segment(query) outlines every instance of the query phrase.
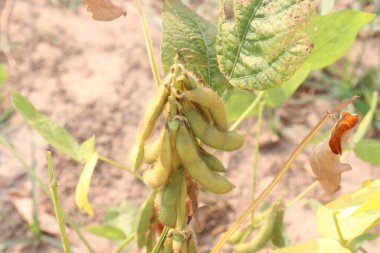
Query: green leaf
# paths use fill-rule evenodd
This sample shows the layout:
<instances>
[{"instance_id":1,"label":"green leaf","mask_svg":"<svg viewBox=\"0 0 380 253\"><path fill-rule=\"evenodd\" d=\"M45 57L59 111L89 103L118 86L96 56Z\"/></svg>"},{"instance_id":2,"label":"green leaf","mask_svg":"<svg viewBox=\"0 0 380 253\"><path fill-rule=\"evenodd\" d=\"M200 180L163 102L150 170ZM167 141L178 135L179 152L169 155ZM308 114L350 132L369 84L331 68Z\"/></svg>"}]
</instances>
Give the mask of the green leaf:
<instances>
[{"instance_id":1,"label":"green leaf","mask_svg":"<svg viewBox=\"0 0 380 253\"><path fill-rule=\"evenodd\" d=\"M216 28L209 22L191 10L179 0L165 0L162 14L163 20L162 60L165 73L168 73L169 69L173 64L176 53L178 52L184 57L184 64L187 69L202 77L203 80L221 95L227 86L227 82L219 70L216 59L215 45L216 35Z\"/></svg>"},{"instance_id":2,"label":"green leaf","mask_svg":"<svg viewBox=\"0 0 380 253\"><path fill-rule=\"evenodd\" d=\"M266 104L272 107L278 107L282 105L286 102L288 98L292 96L294 93L307 77L311 71L307 70L301 69L296 72L294 76L282 85L281 86L267 91L266 94L265 100Z\"/></svg>"},{"instance_id":3,"label":"green leaf","mask_svg":"<svg viewBox=\"0 0 380 253\"><path fill-rule=\"evenodd\" d=\"M314 240L313 240L294 245L289 247L271 251L268 252L270 253L324 253L350 253L351 251L346 248L342 247L338 241L328 238L322 238Z\"/></svg>"},{"instance_id":4,"label":"green leaf","mask_svg":"<svg viewBox=\"0 0 380 253\"><path fill-rule=\"evenodd\" d=\"M320 8L319 8L321 16L322 15L324 15L329 13L333 9L335 2L335 0L320 0L320 5L319 3Z\"/></svg>"},{"instance_id":5,"label":"green leaf","mask_svg":"<svg viewBox=\"0 0 380 253\"><path fill-rule=\"evenodd\" d=\"M107 225L111 225L116 227L123 231L126 236L131 235L135 230L135 225L137 213L137 208L131 202L127 201L124 201L117 206L111 206L106 209L105 217L104 220L104 224Z\"/></svg>"},{"instance_id":6,"label":"green leaf","mask_svg":"<svg viewBox=\"0 0 380 253\"><path fill-rule=\"evenodd\" d=\"M252 103L255 100L256 96L254 93L248 91L240 90L234 90L230 96L229 97L225 105L226 107L228 121L233 121L237 120L240 116ZM256 114L257 114L257 106L255 109L250 112L247 116L248 117L252 116Z\"/></svg>"},{"instance_id":7,"label":"green leaf","mask_svg":"<svg viewBox=\"0 0 380 253\"><path fill-rule=\"evenodd\" d=\"M373 92L372 95L370 104L370 108L362 120L361 120L359 125L353 136L353 142L356 144L360 142L363 138L371 123L375 113L377 105L378 99L378 92Z\"/></svg>"},{"instance_id":8,"label":"green leaf","mask_svg":"<svg viewBox=\"0 0 380 253\"><path fill-rule=\"evenodd\" d=\"M356 249L365 243L369 241L377 240L380 236L380 234L377 234L365 233L360 236L354 239L350 244L350 249L355 252L355 248Z\"/></svg>"},{"instance_id":9,"label":"green leaf","mask_svg":"<svg viewBox=\"0 0 380 253\"><path fill-rule=\"evenodd\" d=\"M221 71L233 86L244 89L255 90L264 90L278 86L290 79L305 60L311 52L312 46L306 34L300 30L308 21L312 11L312 1L308 0L256 0L234 1L234 20L227 19L224 6L226 0L220 0L220 8L217 39L216 45L217 57Z\"/></svg>"},{"instance_id":10,"label":"green leaf","mask_svg":"<svg viewBox=\"0 0 380 253\"><path fill-rule=\"evenodd\" d=\"M4 84L8 77L7 74L6 70L4 65L0 64L0 86L2 86Z\"/></svg>"},{"instance_id":11,"label":"green leaf","mask_svg":"<svg viewBox=\"0 0 380 253\"><path fill-rule=\"evenodd\" d=\"M317 220L318 230L322 236L333 238L338 240L339 238L335 225L333 214L336 213L337 221L344 240L351 240L359 236L375 225L380 220L380 212L365 212L356 214L355 212L365 203L380 189L378 181L380 180L376 180L374 181L365 183L359 190L341 196L335 200L318 209Z\"/></svg>"},{"instance_id":12,"label":"green leaf","mask_svg":"<svg viewBox=\"0 0 380 253\"><path fill-rule=\"evenodd\" d=\"M96 140L94 135L86 140L81 144L81 154L85 162L89 160L94 153L95 152L95 148Z\"/></svg>"},{"instance_id":13,"label":"green leaf","mask_svg":"<svg viewBox=\"0 0 380 253\"><path fill-rule=\"evenodd\" d=\"M89 203L88 198L88 192L90 185L92 175L97 163L98 159L98 155L95 151L91 157L86 163L84 167L76 187L75 196L75 201L78 207L86 212L90 215L92 216L93 214L93 209L91 204Z\"/></svg>"},{"instance_id":14,"label":"green leaf","mask_svg":"<svg viewBox=\"0 0 380 253\"><path fill-rule=\"evenodd\" d=\"M94 226L90 226L86 227L86 230L94 234L108 239L115 240L122 240L126 238L126 236L123 231L122 231L118 228L114 226L108 225L92 225Z\"/></svg>"},{"instance_id":15,"label":"green leaf","mask_svg":"<svg viewBox=\"0 0 380 253\"><path fill-rule=\"evenodd\" d=\"M12 95L13 105L17 111L21 114L25 121L35 130L51 145L60 151L68 155L78 162L82 161L80 146L78 143L67 130L46 116L35 109L28 99L17 92L13 92Z\"/></svg>"},{"instance_id":16,"label":"green leaf","mask_svg":"<svg viewBox=\"0 0 380 253\"><path fill-rule=\"evenodd\" d=\"M348 10L344 10L323 16L316 16L312 19L312 23L309 27L307 32L311 41L315 45L311 55L306 61L304 67L308 69L319 69L327 66L335 62L349 50L355 40L357 34L362 27L363 26L371 21L376 16L373 14Z\"/></svg>"},{"instance_id":17,"label":"green leaf","mask_svg":"<svg viewBox=\"0 0 380 253\"><path fill-rule=\"evenodd\" d=\"M363 139L355 146L354 151L356 156L364 161L374 164L380 164L380 142L376 140L368 139Z\"/></svg>"}]
</instances>

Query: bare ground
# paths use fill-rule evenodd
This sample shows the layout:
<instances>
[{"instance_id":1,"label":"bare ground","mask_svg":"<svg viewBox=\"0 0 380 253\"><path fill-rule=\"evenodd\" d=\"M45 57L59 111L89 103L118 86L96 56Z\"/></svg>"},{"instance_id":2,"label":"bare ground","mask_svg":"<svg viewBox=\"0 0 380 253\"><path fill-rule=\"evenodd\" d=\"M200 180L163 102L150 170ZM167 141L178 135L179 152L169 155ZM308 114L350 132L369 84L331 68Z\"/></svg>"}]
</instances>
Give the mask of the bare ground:
<instances>
[{"instance_id":1,"label":"bare ground","mask_svg":"<svg viewBox=\"0 0 380 253\"><path fill-rule=\"evenodd\" d=\"M148 99L155 93L155 86L151 73L139 19L130 1L127 5L128 16L109 23L94 22L82 6L77 15L66 9L55 7L43 0L17 0L8 30L10 40L14 45L11 55L17 64L17 68L12 70L6 88L7 95L12 90L18 90L27 96L37 108L65 126L79 141L96 134L98 152L127 165L127 155L132 145ZM60 153L54 153L54 159L58 180L59 192L64 209L85 224L93 224L102 221L106 207L113 203L119 203L126 199L138 206L150 191L129 174L104 163L99 164L94 174L89 197L95 209L95 215L91 217L81 214L76 207L74 201L75 187L82 167ZM239 129L249 136L245 145L241 150L222 157L229 167L227 176L236 186L234 191L222 197L203 193L201 202L212 207L206 218L206 231L198 236L202 252L208 252L219 236L249 204L251 198L252 158L256 121L248 118ZM298 105L288 104L277 112L277 118L284 134L281 138L274 135L265 122L259 163L257 193L264 189L299 142L324 114L327 109L338 103L338 101L315 100L308 104ZM31 182L23 167L0 146L0 242L30 236L30 231L14 205L15 195L29 198ZM44 160L44 151L50 148L45 141L27 127L16 114L5 129L19 152L29 164L35 159L37 174L47 183L47 172ZM305 201L300 201L286 212L285 221L289 237L294 243L318 237L315 221L316 210L309 207ZM307 161L308 148L301 154L284 180L269 198L282 195L286 201L291 200L314 180ZM351 153L346 159L355 169L343 175L342 189L335 196L354 190L367 178L380 178L380 168L361 162ZM160 36L159 1L145 0L144 5L150 18L151 30L158 59ZM18 246L4 252L60 252L46 243ZM97 252L110 252L115 246L107 241L86 233ZM52 205L41 192L39 209L44 213L53 214ZM324 202L332 200L334 196L327 196L320 187L308 195ZM69 231L70 241L86 251L73 231ZM379 252L380 243L370 243L369 252ZM227 246L225 252L231 250Z\"/></svg>"}]
</instances>

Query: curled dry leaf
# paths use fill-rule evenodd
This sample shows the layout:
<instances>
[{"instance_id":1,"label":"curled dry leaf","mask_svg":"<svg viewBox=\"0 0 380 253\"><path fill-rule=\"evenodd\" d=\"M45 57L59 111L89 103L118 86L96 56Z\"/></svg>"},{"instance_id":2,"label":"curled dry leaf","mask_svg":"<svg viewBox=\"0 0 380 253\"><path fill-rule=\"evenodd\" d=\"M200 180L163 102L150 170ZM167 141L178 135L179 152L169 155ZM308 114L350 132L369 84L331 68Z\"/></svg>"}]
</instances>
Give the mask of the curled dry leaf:
<instances>
[{"instance_id":1,"label":"curled dry leaf","mask_svg":"<svg viewBox=\"0 0 380 253\"><path fill-rule=\"evenodd\" d=\"M358 115L354 114L350 114L349 112L342 112L340 117L337 121L332 130L330 139L329 141L329 145L331 149L334 154L342 154L342 143L344 143L348 137L351 131L350 130L355 127L359 119Z\"/></svg>"},{"instance_id":2,"label":"curled dry leaf","mask_svg":"<svg viewBox=\"0 0 380 253\"><path fill-rule=\"evenodd\" d=\"M114 4L111 0L86 0L87 8L87 10L93 14L92 18L95 20L100 21L111 21L121 16L122 15L126 15L126 10L123 8Z\"/></svg>"},{"instance_id":3,"label":"curled dry leaf","mask_svg":"<svg viewBox=\"0 0 380 253\"><path fill-rule=\"evenodd\" d=\"M314 174L316 175L324 190L329 193L333 193L340 189L341 174L346 171L353 169L349 164L342 163L339 161L342 151L342 145L346 142L351 131L354 128L358 121L358 115L353 115L347 112L343 112L340 118L332 129L330 139L326 139L315 146L310 156L310 163Z\"/></svg>"}]
</instances>

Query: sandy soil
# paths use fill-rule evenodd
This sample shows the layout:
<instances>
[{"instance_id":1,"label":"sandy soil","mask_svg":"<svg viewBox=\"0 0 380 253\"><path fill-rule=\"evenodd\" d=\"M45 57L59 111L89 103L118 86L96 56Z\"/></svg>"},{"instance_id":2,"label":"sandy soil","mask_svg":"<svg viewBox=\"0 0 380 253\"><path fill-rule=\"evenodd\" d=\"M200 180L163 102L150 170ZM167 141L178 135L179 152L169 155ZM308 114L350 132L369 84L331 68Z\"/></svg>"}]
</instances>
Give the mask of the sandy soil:
<instances>
[{"instance_id":1,"label":"sandy soil","mask_svg":"<svg viewBox=\"0 0 380 253\"><path fill-rule=\"evenodd\" d=\"M109 23L94 22L82 6L77 15L64 8L57 8L43 0L17 0L9 27L9 37L14 46L11 54L18 66L12 71L4 93L9 94L11 90L18 90L27 96L36 107L63 125L81 142L94 134L97 139L97 150L103 155L126 164L128 153L132 145L148 99L155 93L155 86L151 73L140 23L131 1L127 2L128 16ZM102 221L106 206L127 200L137 206L141 203L148 192L147 188L127 173L103 163L99 164L94 174L89 197L95 209L95 215L91 217L81 214L76 207L74 201L75 187L82 167L60 153L54 153L59 190L64 209L85 224L93 224ZM237 186L234 191L224 196L202 195L201 202L212 207L206 218L206 231L198 236L202 252L208 252L219 236L250 202L252 170L252 158L256 121L248 118L239 128L249 136L245 145L241 150L222 157L229 167L227 177ZM263 190L299 142L324 114L326 110L338 102L318 100L304 105L288 105L275 113L284 135L280 138L274 135L265 121L261 143L263 147L259 161L257 193ZM30 197L31 182L23 167L0 146L0 242L30 236L30 231L14 205L18 197ZM18 115L14 115L5 130L18 150L28 163L35 161L36 172L47 183L47 172L44 160L44 151L50 148L43 139L29 129ZM302 200L286 212L285 220L289 238L295 243L319 236L315 222L315 211ZM301 154L284 180L269 198L282 194L287 202L292 199L314 180L307 161L310 147ZM380 168L365 164L351 154L345 159L354 167L353 171L344 174L342 188L335 196L355 189L367 178L380 178ZM159 2L152 0L143 1L149 17L155 49L159 60L160 33ZM26 246L18 246L4 252L60 252L46 243L35 244ZM86 233L98 252L110 252L115 246L107 241ZM52 205L41 192L39 207L43 213L53 215ZM327 196L320 187L308 195L324 203L335 197ZM86 251L73 231L69 231L70 241ZM370 243L369 252L380 250L380 243ZM227 246L225 252L231 250Z\"/></svg>"}]
</instances>

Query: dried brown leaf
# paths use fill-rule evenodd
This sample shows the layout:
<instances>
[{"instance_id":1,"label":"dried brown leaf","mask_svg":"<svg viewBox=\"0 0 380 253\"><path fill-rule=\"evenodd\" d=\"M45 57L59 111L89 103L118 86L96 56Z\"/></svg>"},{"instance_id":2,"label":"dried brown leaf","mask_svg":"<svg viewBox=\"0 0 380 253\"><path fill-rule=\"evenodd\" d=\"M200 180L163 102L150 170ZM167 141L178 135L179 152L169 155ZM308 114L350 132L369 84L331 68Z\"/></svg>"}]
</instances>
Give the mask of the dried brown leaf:
<instances>
[{"instance_id":1,"label":"dried brown leaf","mask_svg":"<svg viewBox=\"0 0 380 253\"><path fill-rule=\"evenodd\" d=\"M95 20L100 21L111 21L121 16L122 15L126 15L126 10L123 8L114 4L111 0L86 0L87 8L87 10L93 14L92 18Z\"/></svg>"},{"instance_id":2,"label":"dried brown leaf","mask_svg":"<svg viewBox=\"0 0 380 253\"><path fill-rule=\"evenodd\" d=\"M359 119L358 115L354 114L350 114L349 112L342 112L340 117L335 124L332 130L331 135L329 142L329 145L331 149L334 154L342 154L342 145L346 140L344 139L348 138L348 136L351 131L350 130L355 127Z\"/></svg>"},{"instance_id":3,"label":"dried brown leaf","mask_svg":"<svg viewBox=\"0 0 380 253\"><path fill-rule=\"evenodd\" d=\"M313 173L316 175L324 190L329 193L333 193L339 190L341 181L341 174L346 171L353 169L349 164L341 163L340 161L340 157L342 153L342 146L347 140L350 133L357 123L358 121L358 116L347 112L343 112L332 129L330 138L323 141L316 145L309 158Z\"/></svg>"}]
</instances>

